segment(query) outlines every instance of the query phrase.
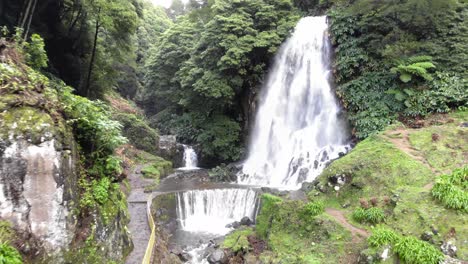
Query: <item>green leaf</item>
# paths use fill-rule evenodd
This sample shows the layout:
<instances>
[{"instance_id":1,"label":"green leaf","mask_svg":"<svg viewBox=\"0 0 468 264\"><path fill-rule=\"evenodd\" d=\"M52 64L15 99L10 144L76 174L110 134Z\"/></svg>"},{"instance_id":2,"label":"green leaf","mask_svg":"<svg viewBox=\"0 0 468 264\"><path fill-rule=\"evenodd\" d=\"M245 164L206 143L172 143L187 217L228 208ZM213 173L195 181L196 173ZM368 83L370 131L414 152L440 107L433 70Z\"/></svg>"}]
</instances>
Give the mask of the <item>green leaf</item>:
<instances>
[{"instance_id":1,"label":"green leaf","mask_svg":"<svg viewBox=\"0 0 468 264\"><path fill-rule=\"evenodd\" d=\"M400 76L400 80L405 83L407 83L412 80L412 76L411 75L406 73L402 73Z\"/></svg>"}]
</instances>

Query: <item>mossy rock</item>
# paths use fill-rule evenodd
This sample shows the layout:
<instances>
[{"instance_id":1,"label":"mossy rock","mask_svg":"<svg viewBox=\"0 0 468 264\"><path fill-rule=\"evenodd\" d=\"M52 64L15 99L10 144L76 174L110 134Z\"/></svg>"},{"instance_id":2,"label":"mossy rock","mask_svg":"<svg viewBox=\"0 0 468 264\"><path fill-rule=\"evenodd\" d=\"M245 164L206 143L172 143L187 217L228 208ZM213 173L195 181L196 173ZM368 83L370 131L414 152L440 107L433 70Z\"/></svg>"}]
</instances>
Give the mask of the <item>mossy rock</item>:
<instances>
[{"instance_id":1,"label":"mossy rock","mask_svg":"<svg viewBox=\"0 0 468 264\"><path fill-rule=\"evenodd\" d=\"M19 136L35 144L37 144L52 139L56 134L56 130L54 122L50 115L37 108L27 107L19 107L17 108L11 108L8 110L0 113L0 139L11 141Z\"/></svg>"},{"instance_id":2,"label":"mossy rock","mask_svg":"<svg viewBox=\"0 0 468 264\"><path fill-rule=\"evenodd\" d=\"M142 118L134 114L124 113L114 113L114 119L120 122L123 126L122 132L124 136L128 138L131 144L137 148L148 152L154 154L156 154L158 150L159 140L159 136L157 131L149 126Z\"/></svg>"},{"instance_id":3,"label":"mossy rock","mask_svg":"<svg viewBox=\"0 0 468 264\"><path fill-rule=\"evenodd\" d=\"M173 171L172 167L172 163L169 161L164 160L163 158L157 157L155 155L155 160L152 161L151 164L144 166L141 170L142 173L144 177L149 178L157 179L161 179L169 175Z\"/></svg>"},{"instance_id":4,"label":"mossy rock","mask_svg":"<svg viewBox=\"0 0 468 264\"><path fill-rule=\"evenodd\" d=\"M223 242L222 247L228 249L229 249L236 253L239 252L246 252L252 249L249 243L248 238L249 236L254 235L254 232L252 228L246 227L235 231L226 236Z\"/></svg>"}]
</instances>

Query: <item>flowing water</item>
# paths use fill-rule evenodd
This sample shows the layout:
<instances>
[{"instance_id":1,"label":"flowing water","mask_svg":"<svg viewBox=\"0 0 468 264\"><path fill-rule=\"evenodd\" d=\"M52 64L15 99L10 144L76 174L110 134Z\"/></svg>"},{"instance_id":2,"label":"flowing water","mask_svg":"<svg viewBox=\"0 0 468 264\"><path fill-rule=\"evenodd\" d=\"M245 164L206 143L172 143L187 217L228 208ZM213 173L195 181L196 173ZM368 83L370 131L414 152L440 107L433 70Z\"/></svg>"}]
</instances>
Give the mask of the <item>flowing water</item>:
<instances>
[{"instance_id":1,"label":"flowing water","mask_svg":"<svg viewBox=\"0 0 468 264\"><path fill-rule=\"evenodd\" d=\"M264 87L249 148L249 155L243 166L243 176L238 180L241 184L270 186L288 189L298 189L303 181L311 181L319 174L330 161L346 153L349 149L349 132L345 122L342 117L342 111L333 92L331 82L331 50L327 30L326 16L302 18L297 25L293 34L284 44L277 55L275 62Z\"/></svg>"},{"instance_id":2,"label":"flowing water","mask_svg":"<svg viewBox=\"0 0 468 264\"><path fill-rule=\"evenodd\" d=\"M216 235L224 235L233 229L225 226L236 221L240 221L244 216L248 216L250 219L254 219L258 202L257 193L250 189L212 189L210 190L195 190L183 192L177 194L177 217L180 222L181 229L185 231L206 233Z\"/></svg>"},{"instance_id":3,"label":"flowing water","mask_svg":"<svg viewBox=\"0 0 468 264\"><path fill-rule=\"evenodd\" d=\"M189 170L200 169L196 166L198 166L198 158L196 153L193 147L187 145L183 145L184 149L183 157L184 167L178 169L183 170Z\"/></svg>"},{"instance_id":4,"label":"flowing water","mask_svg":"<svg viewBox=\"0 0 468 264\"><path fill-rule=\"evenodd\" d=\"M179 241L183 241L187 246L186 250L193 258L190 263L207 263L204 251L210 239L227 234L231 229L227 225L246 216L254 220L257 214L259 199L256 191L249 189L254 186L267 186L293 190L299 188L302 182L311 181L323 170L328 163L349 151L349 131L342 117L342 112L332 89L330 61L331 53L328 37L326 17L306 17L299 21L292 36L284 43L276 57L274 65L263 88L260 104L249 148L249 155L243 166L242 176L237 184L248 185L242 189L226 188L222 189L192 190L176 193L176 212L179 225ZM197 168L197 159L195 151L190 146L184 146L184 169Z\"/></svg>"}]
</instances>

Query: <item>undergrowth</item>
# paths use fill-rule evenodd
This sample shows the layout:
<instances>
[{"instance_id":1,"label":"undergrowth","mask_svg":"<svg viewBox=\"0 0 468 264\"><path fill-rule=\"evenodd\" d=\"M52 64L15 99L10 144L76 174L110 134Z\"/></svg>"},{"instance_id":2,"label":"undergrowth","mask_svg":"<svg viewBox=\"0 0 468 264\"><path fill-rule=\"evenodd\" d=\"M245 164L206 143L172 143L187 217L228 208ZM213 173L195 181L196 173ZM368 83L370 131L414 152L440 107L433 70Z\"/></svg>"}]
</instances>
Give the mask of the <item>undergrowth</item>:
<instances>
[{"instance_id":1,"label":"undergrowth","mask_svg":"<svg viewBox=\"0 0 468 264\"><path fill-rule=\"evenodd\" d=\"M376 227L368 239L368 243L371 247L378 248L384 246L391 246L393 250L398 256L401 259L406 263L411 264L436 264L443 260L444 256L442 252L427 242L418 239L412 236L404 236L384 227Z\"/></svg>"},{"instance_id":2,"label":"undergrowth","mask_svg":"<svg viewBox=\"0 0 468 264\"><path fill-rule=\"evenodd\" d=\"M435 198L439 200L448 208L459 210L463 212L468 212L468 166L463 168L454 170L451 174L443 175L438 178L432 190L432 194Z\"/></svg>"}]
</instances>

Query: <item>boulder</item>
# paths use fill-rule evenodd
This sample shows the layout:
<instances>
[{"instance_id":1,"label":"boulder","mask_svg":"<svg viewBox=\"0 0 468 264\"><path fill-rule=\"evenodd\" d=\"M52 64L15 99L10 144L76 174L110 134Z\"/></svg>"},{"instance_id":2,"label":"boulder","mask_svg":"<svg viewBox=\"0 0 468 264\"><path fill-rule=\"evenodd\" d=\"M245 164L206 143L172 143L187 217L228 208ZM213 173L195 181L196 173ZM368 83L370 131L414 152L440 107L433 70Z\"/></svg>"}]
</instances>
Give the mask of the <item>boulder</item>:
<instances>
[{"instance_id":1,"label":"boulder","mask_svg":"<svg viewBox=\"0 0 468 264\"><path fill-rule=\"evenodd\" d=\"M443 242L443 243L441 247L442 252L446 255L451 257L455 257L457 253L457 248L454 242L450 240Z\"/></svg>"},{"instance_id":2,"label":"boulder","mask_svg":"<svg viewBox=\"0 0 468 264\"><path fill-rule=\"evenodd\" d=\"M207 259L210 264L224 264L228 262L227 256L226 255L224 251L220 249L217 249L211 253L208 257L208 259Z\"/></svg>"},{"instance_id":3,"label":"boulder","mask_svg":"<svg viewBox=\"0 0 468 264\"><path fill-rule=\"evenodd\" d=\"M249 226L253 224L253 221L248 217L246 216L242 218L240 222L240 225Z\"/></svg>"},{"instance_id":4,"label":"boulder","mask_svg":"<svg viewBox=\"0 0 468 264\"><path fill-rule=\"evenodd\" d=\"M172 135L161 135L159 138L159 149L157 154L165 159L170 161L173 163L173 167L177 168L183 166L183 158L184 148L182 144L178 143L177 144L176 136Z\"/></svg>"}]
</instances>

